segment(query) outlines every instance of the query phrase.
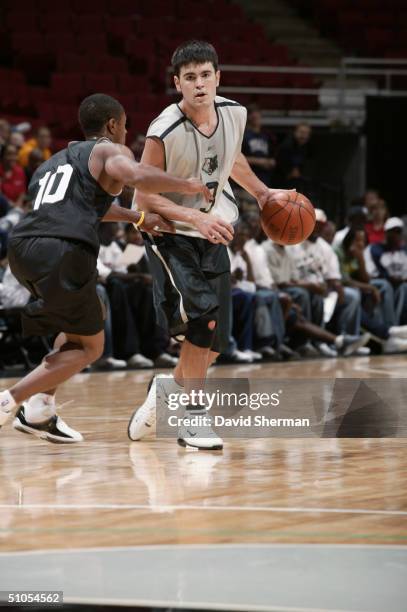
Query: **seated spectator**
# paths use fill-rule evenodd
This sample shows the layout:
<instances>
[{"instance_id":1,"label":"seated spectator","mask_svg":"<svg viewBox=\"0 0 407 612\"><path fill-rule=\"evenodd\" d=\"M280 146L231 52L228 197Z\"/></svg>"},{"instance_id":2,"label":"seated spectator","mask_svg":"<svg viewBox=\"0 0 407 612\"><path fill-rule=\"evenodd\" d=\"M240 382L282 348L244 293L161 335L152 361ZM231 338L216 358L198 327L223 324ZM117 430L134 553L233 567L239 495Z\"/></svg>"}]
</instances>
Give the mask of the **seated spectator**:
<instances>
[{"instance_id":1,"label":"seated spectator","mask_svg":"<svg viewBox=\"0 0 407 612\"><path fill-rule=\"evenodd\" d=\"M22 285L18 281L12 273L9 266L7 266L4 275L0 284L0 305L4 308L12 308L23 307L28 303L30 296L30 292Z\"/></svg>"},{"instance_id":2,"label":"seated spectator","mask_svg":"<svg viewBox=\"0 0 407 612\"><path fill-rule=\"evenodd\" d=\"M312 129L307 123L301 123L296 126L294 130L283 142L278 150L277 159L278 171L285 187L290 188L296 188L302 192L306 191L304 187L313 177L312 161L313 157L311 141Z\"/></svg>"},{"instance_id":3,"label":"seated spectator","mask_svg":"<svg viewBox=\"0 0 407 612\"><path fill-rule=\"evenodd\" d=\"M334 222L327 220L323 225L321 229L320 237L324 240L330 245L332 245L336 231L336 225Z\"/></svg>"},{"instance_id":4,"label":"seated spectator","mask_svg":"<svg viewBox=\"0 0 407 612\"><path fill-rule=\"evenodd\" d=\"M28 164L24 169L25 173L27 186L28 186L34 173L41 164L45 161L43 153L40 149L35 148L30 151L28 158Z\"/></svg>"},{"instance_id":5,"label":"seated spectator","mask_svg":"<svg viewBox=\"0 0 407 612\"><path fill-rule=\"evenodd\" d=\"M28 165L28 160L30 152L35 148L39 149L42 152L44 160L48 160L52 154L50 147L51 147L51 135L50 131L48 127L43 126L39 128L36 133L36 137L26 141L20 150L18 156L18 161L20 165L24 168Z\"/></svg>"},{"instance_id":6,"label":"seated spectator","mask_svg":"<svg viewBox=\"0 0 407 612\"><path fill-rule=\"evenodd\" d=\"M355 230L364 228L367 221L367 210L364 206L356 205L350 207L347 216L347 225L342 229L337 231L333 240L332 245L335 248L340 247L344 238L347 234L350 229L354 229Z\"/></svg>"},{"instance_id":7,"label":"seated spectator","mask_svg":"<svg viewBox=\"0 0 407 612\"><path fill-rule=\"evenodd\" d=\"M256 288L255 331L255 348L265 357L275 358L292 357L292 352L284 343L285 329L283 309L287 300L286 295L278 291L267 264L267 259L261 244L265 237L262 231L259 219L259 213L256 211L245 215L244 219L249 229L249 233L243 247L249 258Z\"/></svg>"},{"instance_id":8,"label":"seated spectator","mask_svg":"<svg viewBox=\"0 0 407 612\"><path fill-rule=\"evenodd\" d=\"M275 183L274 174L274 170L276 163L274 152L275 145L273 140L269 133L263 130L262 125L262 115L258 105L250 105L248 108L247 127L245 131L242 146L242 151L251 167L253 171L263 183L270 187Z\"/></svg>"},{"instance_id":9,"label":"seated spectator","mask_svg":"<svg viewBox=\"0 0 407 612\"><path fill-rule=\"evenodd\" d=\"M404 223L399 217L391 217L386 222L384 226L385 234L384 242L377 244L370 245L370 253L377 271L378 278L387 279L391 284L394 292L395 312L396 310L395 321L396 325L403 325L407 324L407 252L403 238Z\"/></svg>"},{"instance_id":10,"label":"seated spectator","mask_svg":"<svg viewBox=\"0 0 407 612\"><path fill-rule=\"evenodd\" d=\"M362 316L361 325L375 336L382 343L384 353L401 352L407 351L407 326L390 325L388 321L394 318L394 313L387 314L380 311L379 305L385 300L387 310L392 308L391 300L386 296L382 298L381 289L388 293L389 282L384 279L384 284L379 287L375 286L375 280L371 279L366 269L364 251L366 242L364 230L356 230L350 229L344 239L341 247L337 249L344 284L358 289L362 295Z\"/></svg>"},{"instance_id":11,"label":"seated spectator","mask_svg":"<svg viewBox=\"0 0 407 612\"><path fill-rule=\"evenodd\" d=\"M317 220L316 227L308 242L294 247L285 247L267 240L263 245L270 270L277 283L278 287L287 292L300 307L301 317L296 316L296 323L301 323L303 332L307 329L306 338L313 338L320 353L327 356L336 356L337 350L327 346L332 340L332 334L328 337L322 327L327 321L335 337L345 337L351 342L356 342L355 351L362 346L358 339L360 331L360 300L359 291L342 287L338 259L331 246L319 236L325 223L326 215L321 209L316 210ZM306 345L299 350L306 355L313 355L316 351ZM324 305L325 292L331 296L328 302ZM313 321L313 325L306 327L304 323ZM316 306L314 314L312 308Z\"/></svg>"},{"instance_id":12,"label":"seated spectator","mask_svg":"<svg viewBox=\"0 0 407 612\"><path fill-rule=\"evenodd\" d=\"M20 131L16 130L12 130L10 136L8 143L9 144L11 144L16 147L17 151L18 152L19 152L25 141L24 136Z\"/></svg>"},{"instance_id":13,"label":"seated spectator","mask_svg":"<svg viewBox=\"0 0 407 612\"><path fill-rule=\"evenodd\" d=\"M251 363L254 359L253 354L253 343L254 331L253 327L255 312L255 295L256 289L249 257L244 249L244 244L249 238L249 229L240 223L235 229L234 238L228 250L231 264L232 300L233 316L232 335L236 342L239 351L243 353L247 357L247 361Z\"/></svg>"},{"instance_id":14,"label":"seated spectator","mask_svg":"<svg viewBox=\"0 0 407 612\"><path fill-rule=\"evenodd\" d=\"M387 207L383 201L379 201L379 202L369 207L369 219L364 225L368 244L383 243L385 238L385 232L384 225L388 215L388 211Z\"/></svg>"},{"instance_id":15,"label":"seated spectator","mask_svg":"<svg viewBox=\"0 0 407 612\"><path fill-rule=\"evenodd\" d=\"M26 192L26 180L24 171L17 162L17 150L15 146L10 144L7 144L4 149L3 156L0 165L0 191L8 200L12 206L21 206Z\"/></svg>"},{"instance_id":16,"label":"seated spectator","mask_svg":"<svg viewBox=\"0 0 407 612\"><path fill-rule=\"evenodd\" d=\"M178 360L165 352L169 342L168 336L156 325L155 312L153 307L152 280L148 270L148 265L143 244L138 244L138 254L142 252L137 262L129 265L129 260L115 240L117 224L105 223L100 226L101 246L98 259L98 271L101 282L106 288L110 301L112 319L114 352L115 356L126 361L129 366L134 367L169 367L175 366ZM141 239L138 231L131 224L126 227L126 245L134 245Z\"/></svg>"}]
</instances>

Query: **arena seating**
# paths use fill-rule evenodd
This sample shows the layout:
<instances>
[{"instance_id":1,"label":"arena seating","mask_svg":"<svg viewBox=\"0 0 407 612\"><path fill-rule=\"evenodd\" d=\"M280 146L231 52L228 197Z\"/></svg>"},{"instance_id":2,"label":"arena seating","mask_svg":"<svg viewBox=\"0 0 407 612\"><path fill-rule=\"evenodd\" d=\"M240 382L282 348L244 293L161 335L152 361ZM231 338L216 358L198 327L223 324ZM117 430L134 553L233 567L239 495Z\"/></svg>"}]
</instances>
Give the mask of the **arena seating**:
<instances>
[{"instance_id":1,"label":"arena seating","mask_svg":"<svg viewBox=\"0 0 407 612\"><path fill-rule=\"evenodd\" d=\"M79 0L71 0L59 6L50 0L40 0L33 5L29 0L23 0L16 5L12 0L4 0L0 9L0 57L0 78L10 86L0 89L0 111L3 116L30 118L34 126L38 122L50 124L57 139L65 140L79 136L75 116L78 102L89 93L100 91L114 95L123 100L131 120L130 137L138 131L144 131L152 118L165 104L166 71L172 50L183 40L195 37L209 39L216 47L223 63L243 64L286 65L293 64L286 47L269 43L261 25L248 20L240 6L223 0L211 0L205 4L205 14L216 13L216 21L204 20L202 4L195 0L151 0L147 3L136 0L94 0L84 3ZM296 76L282 79L277 75L249 75L237 73L225 76L224 84L267 86L301 86ZM289 97L285 96L242 96L241 102L256 101L270 108L310 108L310 98L306 96ZM313 81L309 78L305 86L311 86Z\"/></svg>"},{"instance_id":2,"label":"arena seating","mask_svg":"<svg viewBox=\"0 0 407 612\"><path fill-rule=\"evenodd\" d=\"M291 0L303 15L312 19L325 36L336 39L338 43L348 54L369 57L395 58L402 57L407 57L407 5L405 0L388 0L384 3L380 0L317 0Z\"/></svg>"}]
</instances>

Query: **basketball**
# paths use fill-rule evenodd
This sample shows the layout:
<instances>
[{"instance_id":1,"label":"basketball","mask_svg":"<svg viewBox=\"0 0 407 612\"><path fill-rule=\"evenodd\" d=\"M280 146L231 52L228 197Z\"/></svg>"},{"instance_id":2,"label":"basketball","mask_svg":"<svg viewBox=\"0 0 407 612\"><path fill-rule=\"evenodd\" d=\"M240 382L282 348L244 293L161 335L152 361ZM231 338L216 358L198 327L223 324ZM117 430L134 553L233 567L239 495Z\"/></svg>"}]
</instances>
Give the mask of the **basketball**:
<instances>
[{"instance_id":1,"label":"basketball","mask_svg":"<svg viewBox=\"0 0 407 612\"><path fill-rule=\"evenodd\" d=\"M270 239L279 244L284 245L295 245L307 239L312 232L315 226L316 219L314 207L311 203L303 194L294 191L290 192L284 191L275 193L272 199L268 200L261 212L261 222L263 230Z\"/></svg>"}]
</instances>

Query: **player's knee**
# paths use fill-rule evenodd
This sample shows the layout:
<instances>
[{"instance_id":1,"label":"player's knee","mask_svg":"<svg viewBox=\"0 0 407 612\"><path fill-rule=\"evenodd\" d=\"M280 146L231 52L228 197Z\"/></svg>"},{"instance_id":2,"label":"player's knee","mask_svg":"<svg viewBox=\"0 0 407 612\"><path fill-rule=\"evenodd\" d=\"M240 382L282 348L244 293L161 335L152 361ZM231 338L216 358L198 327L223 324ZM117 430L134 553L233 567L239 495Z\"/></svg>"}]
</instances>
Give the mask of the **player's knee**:
<instances>
[{"instance_id":1,"label":"player's knee","mask_svg":"<svg viewBox=\"0 0 407 612\"><path fill-rule=\"evenodd\" d=\"M210 348L212 344L213 339L217 325L218 309L216 308L210 312L196 319L189 321L186 335L185 336L187 340L193 344L202 348Z\"/></svg>"}]
</instances>

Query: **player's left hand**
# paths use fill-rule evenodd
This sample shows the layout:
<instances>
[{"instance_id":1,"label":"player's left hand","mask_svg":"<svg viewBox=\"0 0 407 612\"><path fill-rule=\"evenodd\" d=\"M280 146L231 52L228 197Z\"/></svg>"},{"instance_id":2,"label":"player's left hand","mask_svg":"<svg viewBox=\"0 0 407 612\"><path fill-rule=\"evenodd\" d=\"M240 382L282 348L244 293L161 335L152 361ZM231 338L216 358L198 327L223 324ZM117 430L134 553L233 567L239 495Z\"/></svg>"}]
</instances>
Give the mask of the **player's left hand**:
<instances>
[{"instance_id":1,"label":"player's left hand","mask_svg":"<svg viewBox=\"0 0 407 612\"><path fill-rule=\"evenodd\" d=\"M171 233L175 233L175 228L173 224L169 221L165 219L158 214L154 213L145 213L144 221L139 228L142 231L144 231L154 236L161 236L163 231Z\"/></svg>"}]
</instances>

